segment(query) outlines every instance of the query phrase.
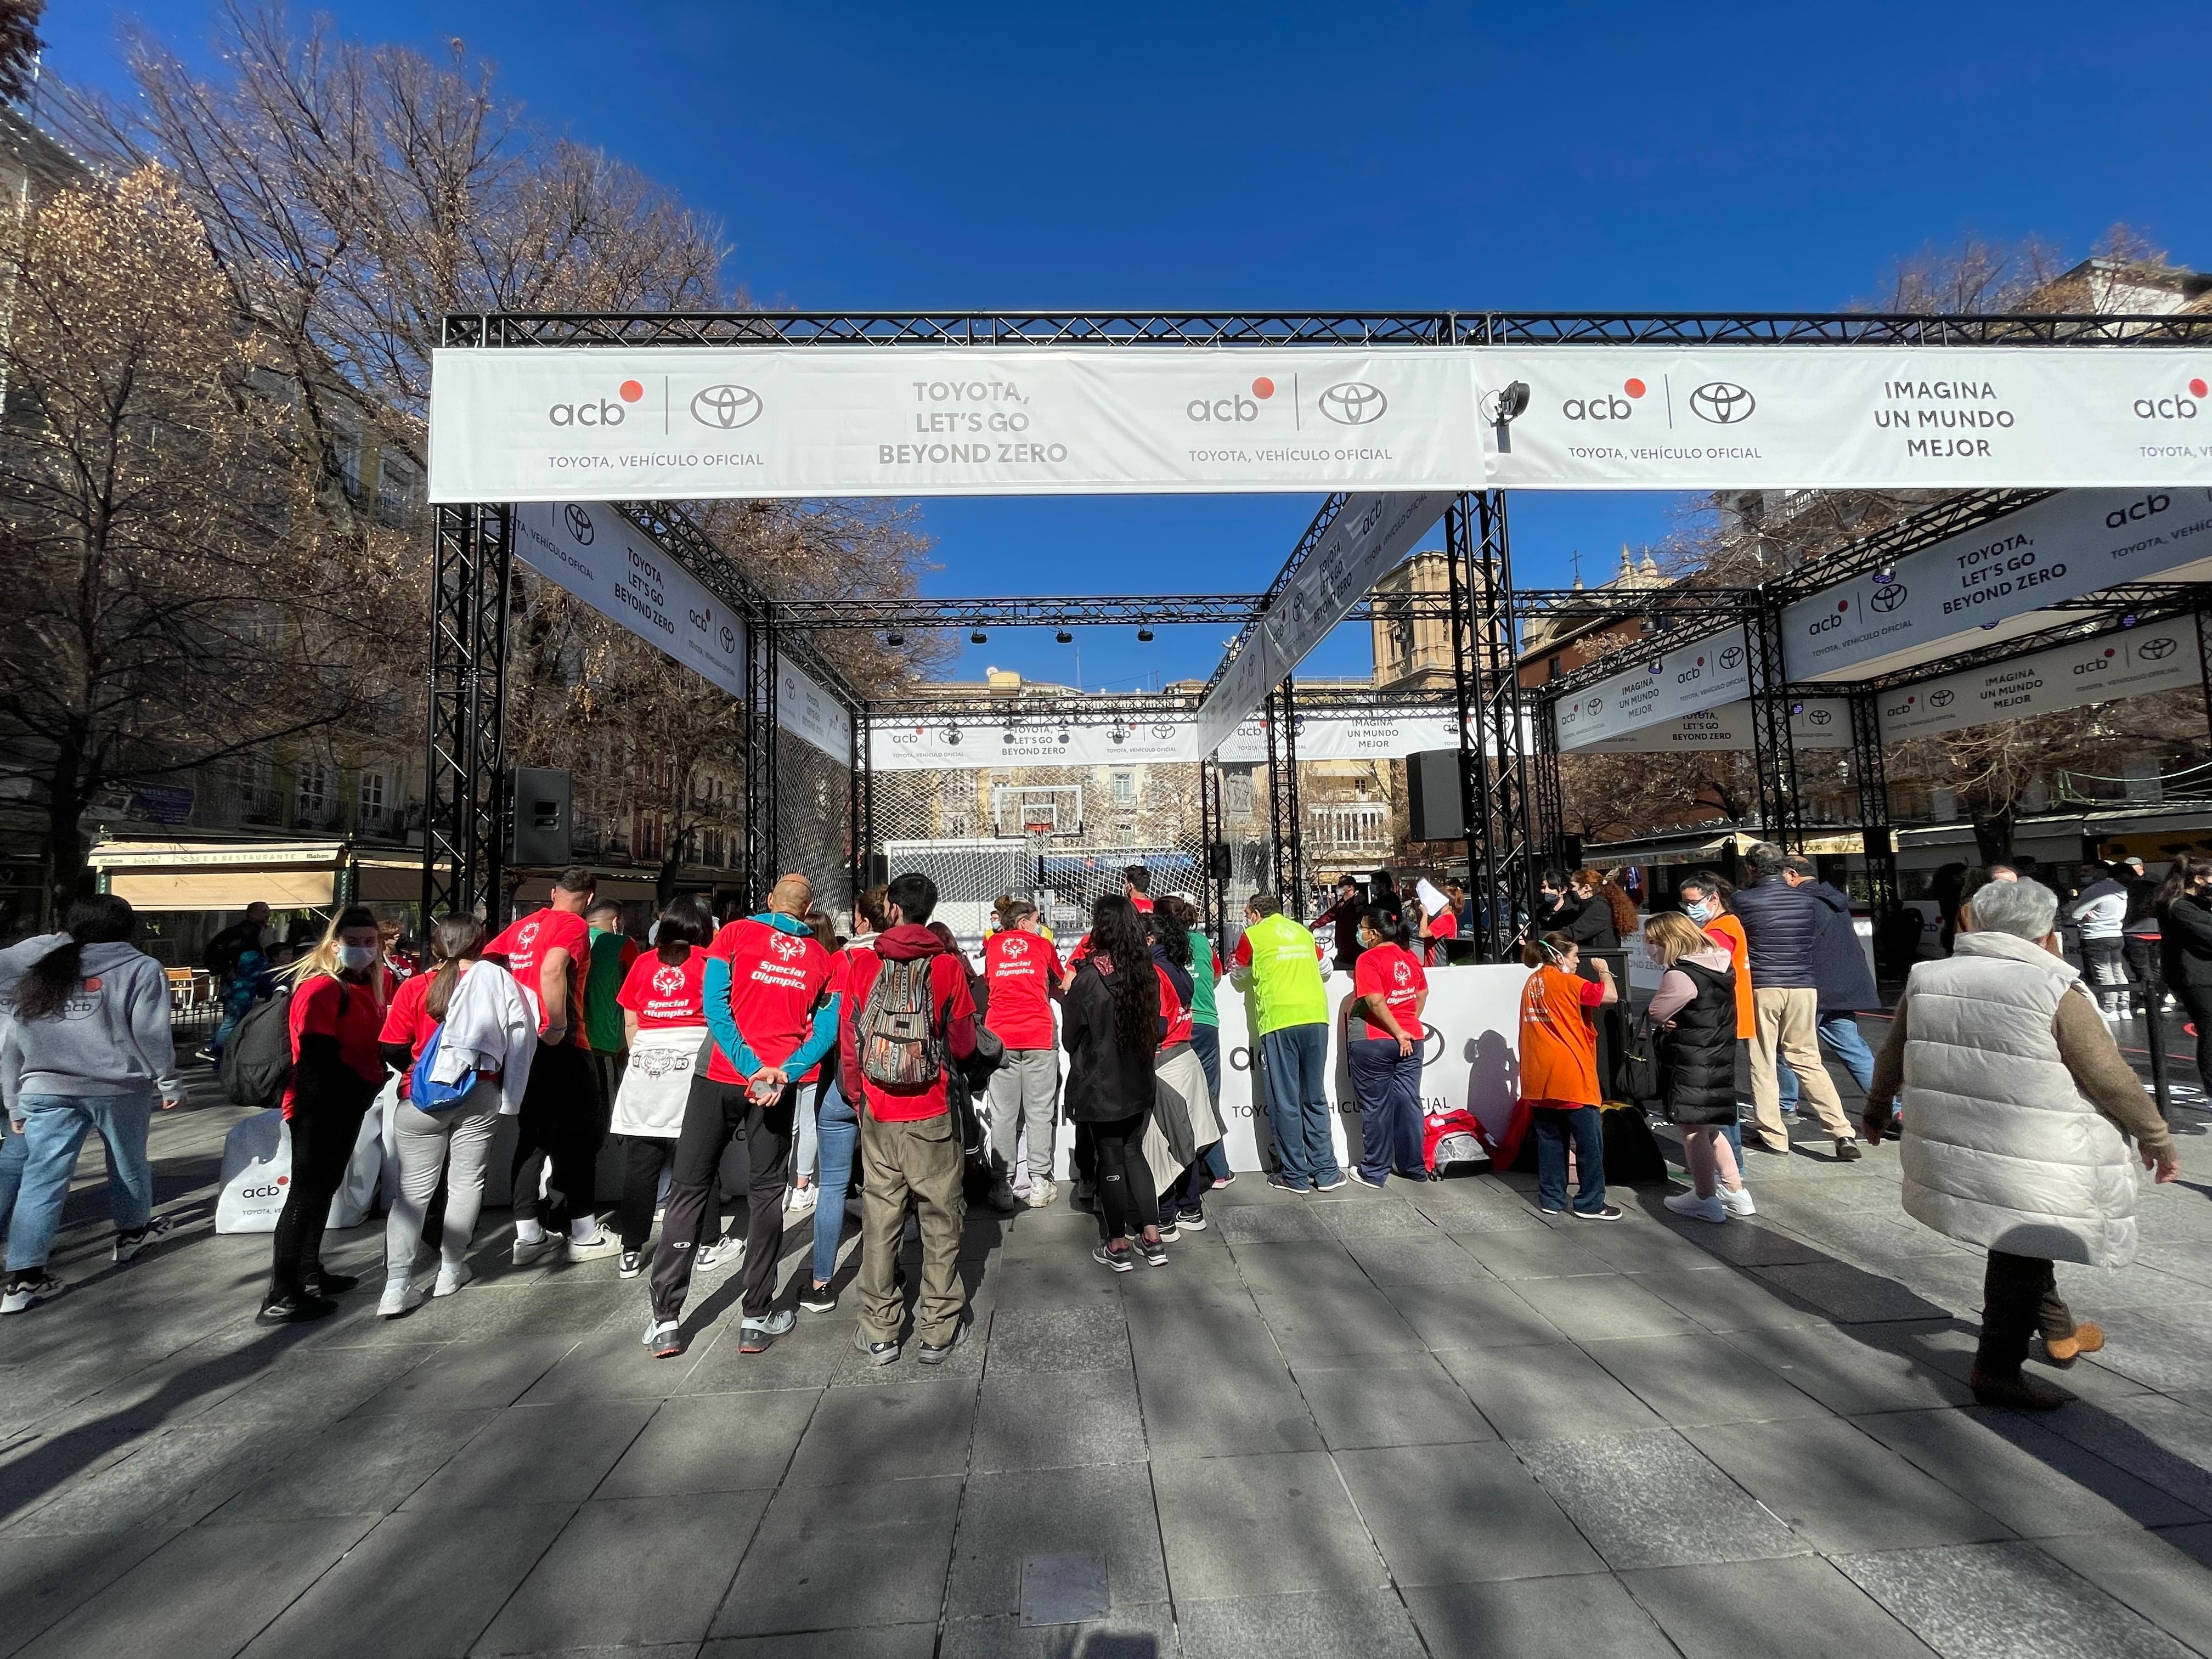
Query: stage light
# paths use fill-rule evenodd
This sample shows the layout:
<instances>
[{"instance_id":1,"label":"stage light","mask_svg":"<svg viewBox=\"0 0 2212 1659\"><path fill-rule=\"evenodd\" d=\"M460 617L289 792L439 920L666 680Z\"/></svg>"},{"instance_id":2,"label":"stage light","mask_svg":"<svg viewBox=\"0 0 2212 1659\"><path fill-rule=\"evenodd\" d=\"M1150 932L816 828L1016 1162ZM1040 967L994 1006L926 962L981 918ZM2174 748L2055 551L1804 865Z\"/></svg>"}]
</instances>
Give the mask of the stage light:
<instances>
[{"instance_id":1,"label":"stage light","mask_svg":"<svg viewBox=\"0 0 2212 1659\"><path fill-rule=\"evenodd\" d=\"M1137 631L1137 638L1139 642L1152 642L1155 637L1153 630L1148 626L1140 626Z\"/></svg>"},{"instance_id":2,"label":"stage light","mask_svg":"<svg viewBox=\"0 0 2212 1659\"><path fill-rule=\"evenodd\" d=\"M988 637L987 633L982 629L977 629L971 631L970 641L972 644L980 645L986 643Z\"/></svg>"},{"instance_id":3,"label":"stage light","mask_svg":"<svg viewBox=\"0 0 2212 1659\"><path fill-rule=\"evenodd\" d=\"M2136 625L2139 617L2134 613L2129 613L2123 616L2119 622L2122 629L2130 629Z\"/></svg>"},{"instance_id":4,"label":"stage light","mask_svg":"<svg viewBox=\"0 0 2212 1659\"><path fill-rule=\"evenodd\" d=\"M905 643L905 637L902 632L894 630L885 635L886 646L899 647Z\"/></svg>"},{"instance_id":5,"label":"stage light","mask_svg":"<svg viewBox=\"0 0 2212 1659\"><path fill-rule=\"evenodd\" d=\"M1074 636L1072 632L1065 629L1061 629L1056 632L1056 641L1064 644L1073 643Z\"/></svg>"},{"instance_id":6,"label":"stage light","mask_svg":"<svg viewBox=\"0 0 2212 1659\"><path fill-rule=\"evenodd\" d=\"M1498 393L1493 421L1501 427L1509 423L1528 410L1531 397L1530 389L1527 382L1516 380Z\"/></svg>"}]
</instances>

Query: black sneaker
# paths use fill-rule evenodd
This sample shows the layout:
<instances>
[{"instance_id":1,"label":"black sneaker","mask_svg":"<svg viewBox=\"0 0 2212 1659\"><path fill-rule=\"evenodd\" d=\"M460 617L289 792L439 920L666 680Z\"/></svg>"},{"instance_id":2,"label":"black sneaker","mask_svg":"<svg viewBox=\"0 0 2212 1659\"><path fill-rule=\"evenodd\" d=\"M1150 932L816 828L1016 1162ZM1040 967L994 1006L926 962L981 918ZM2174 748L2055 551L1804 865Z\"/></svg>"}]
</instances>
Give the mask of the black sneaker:
<instances>
[{"instance_id":1,"label":"black sneaker","mask_svg":"<svg viewBox=\"0 0 2212 1659\"><path fill-rule=\"evenodd\" d=\"M1853 1138L1843 1138L1836 1141L1836 1158L1840 1162L1859 1161L1863 1155L1859 1141Z\"/></svg>"},{"instance_id":2,"label":"black sneaker","mask_svg":"<svg viewBox=\"0 0 2212 1659\"><path fill-rule=\"evenodd\" d=\"M304 1276L301 1287L311 1297L332 1298L355 1289L360 1281L356 1276L337 1273L319 1268Z\"/></svg>"},{"instance_id":3,"label":"black sneaker","mask_svg":"<svg viewBox=\"0 0 2212 1659\"><path fill-rule=\"evenodd\" d=\"M797 1297L797 1306L811 1313L825 1314L834 1311L838 1304L838 1297L834 1289L826 1285L817 1286L811 1285Z\"/></svg>"},{"instance_id":4,"label":"black sneaker","mask_svg":"<svg viewBox=\"0 0 2212 1659\"><path fill-rule=\"evenodd\" d=\"M264 1303L256 1316L258 1323L268 1325L308 1322L325 1317L337 1311L337 1303L326 1297L304 1293L272 1297Z\"/></svg>"},{"instance_id":5,"label":"black sneaker","mask_svg":"<svg viewBox=\"0 0 2212 1659\"><path fill-rule=\"evenodd\" d=\"M1194 1231L1205 1231L1207 1223L1201 1211L1186 1211L1179 1213L1176 1218L1176 1224L1179 1230Z\"/></svg>"},{"instance_id":6,"label":"black sneaker","mask_svg":"<svg viewBox=\"0 0 2212 1659\"><path fill-rule=\"evenodd\" d=\"M1267 1177L1266 1183L1270 1188L1304 1195L1310 1195L1311 1188L1296 1185L1279 1174L1271 1174Z\"/></svg>"},{"instance_id":7,"label":"black sneaker","mask_svg":"<svg viewBox=\"0 0 2212 1659\"><path fill-rule=\"evenodd\" d=\"M1118 1251L1109 1250L1103 1243L1093 1249L1093 1260L1117 1273L1127 1273L1133 1271L1135 1261L1135 1251L1127 1249Z\"/></svg>"},{"instance_id":8,"label":"black sneaker","mask_svg":"<svg viewBox=\"0 0 2212 1659\"><path fill-rule=\"evenodd\" d=\"M1179 1237L1179 1225L1177 1218L1171 1218L1161 1222L1158 1229L1159 1238L1164 1242L1174 1242Z\"/></svg>"},{"instance_id":9,"label":"black sneaker","mask_svg":"<svg viewBox=\"0 0 2212 1659\"><path fill-rule=\"evenodd\" d=\"M67 1287L64 1282L41 1267L20 1272L8 1279L3 1297L0 1295L0 1314L20 1314L53 1299L63 1293Z\"/></svg>"},{"instance_id":10,"label":"black sneaker","mask_svg":"<svg viewBox=\"0 0 2212 1659\"><path fill-rule=\"evenodd\" d=\"M167 1235L173 1225L168 1216L152 1217L143 1228L118 1233L113 1249L113 1260L118 1263L129 1262L147 1248Z\"/></svg>"},{"instance_id":11,"label":"black sneaker","mask_svg":"<svg viewBox=\"0 0 2212 1659\"><path fill-rule=\"evenodd\" d=\"M940 1346L922 1342L918 1345L917 1360L923 1364L934 1365L943 1363L953 1351L967 1341L970 1327L965 1320L957 1322L952 1336Z\"/></svg>"},{"instance_id":12,"label":"black sneaker","mask_svg":"<svg viewBox=\"0 0 2212 1659\"><path fill-rule=\"evenodd\" d=\"M900 1357L901 1345L897 1340L881 1341L870 1340L864 1328L855 1325L854 1346L872 1363L879 1366L887 1365L896 1361Z\"/></svg>"},{"instance_id":13,"label":"black sneaker","mask_svg":"<svg viewBox=\"0 0 2212 1659\"><path fill-rule=\"evenodd\" d=\"M1328 1193L1337 1189L1346 1184L1345 1176L1340 1173L1337 1173L1324 1180L1316 1182L1314 1190L1317 1193Z\"/></svg>"},{"instance_id":14,"label":"black sneaker","mask_svg":"<svg viewBox=\"0 0 2212 1659\"><path fill-rule=\"evenodd\" d=\"M624 1279L635 1279L646 1270L646 1258L642 1250L625 1250L620 1256L617 1267L618 1277Z\"/></svg>"},{"instance_id":15,"label":"black sneaker","mask_svg":"<svg viewBox=\"0 0 2212 1659\"><path fill-rule=\"evenodd\" d=\"M1149 1265L1156 1267L1167 1265L1170 1259L1169 1253L1161 1241L1149 1241L1140 1238L1133 1242L1133 1248Z\"/></svg>"},{"instance_id":16,"label":"black sneaker","mask_svg":"<svg viewBox=\"0 0 2212 1659\"><path fill-rule=\"evenodd\" d=\"M1616 1221L1624 1218L1625 1212L1621 1208L1608 1204L1596 1210L1586 1212L1577 1209L1571 1209L1569 1212L1577 1218L1607 1221Z\"/></svg>"}]
</instances>

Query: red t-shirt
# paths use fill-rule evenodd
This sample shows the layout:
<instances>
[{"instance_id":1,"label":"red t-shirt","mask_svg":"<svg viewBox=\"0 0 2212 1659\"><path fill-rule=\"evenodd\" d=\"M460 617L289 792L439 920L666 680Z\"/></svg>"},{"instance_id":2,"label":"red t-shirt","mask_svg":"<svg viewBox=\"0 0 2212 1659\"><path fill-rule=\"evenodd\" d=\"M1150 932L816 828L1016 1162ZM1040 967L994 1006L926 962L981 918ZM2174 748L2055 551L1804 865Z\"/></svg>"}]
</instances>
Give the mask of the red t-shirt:
<instances>
[{"instance_id":1,"label":"red t-shirt","mask_svg":"<svg viewBox=\"0 0 2212 1659\"><path fill-rule=\"evenodd\" d=\"M380 1085L386 1071L379 1045L385 1015L398 991L397 982L386 972L381 1008L374 986L344 983L327 975L316 975L302 982L291 994L288 1012L291 1054L296 1066L303 1036L312 1035L337 1037L343 1062L367 1081ZM286 1120L294 1115L295 1083L288 1082L281 1108Z\"/></svg>"},{"instance_id":2,"label":"red t-shirt","mask_svg":"<svg viewBox=\"0 0 2212 1659\"><path fill-rule=\"evenodd\" d=\"M707 955L729 963L732 975L731 1008L741 1039L763 1065L778 1065L798 1049L811 1029L812 1017L831 975L832 960L811 933L788 933L751 918L738 918L721 928ZM710 1044L709 1080L734 1085L746 1081L717 1045Z\"/></svg>"},{"instance_id":3,"label":"red t-shirt","mask_svg":"<svg viewBox=\"0 0 2212 1659\"><path fill-rule=\"evenodd\" d=\"M839 958L844 969L837 988L844 998L840 1014L840 1085L849 1102L863 1106L880 1121L915 1121L942 1115L949 1109L948 1083L949 1065L974 1053L972 1041L963 1051L949 1029L963 1019L972 1021L975 1012L965 963L950 951L931 958L931 1001L938 1012L938 1029L947 1036L945 1062L934 1083L914 1092L894 1092L865 1079L860 1067L859 1021L884 960L872 946L864 950L849 950Z\"/></svg>"},{"instance_id":4,"label":"red t-shirt","mask_svg":"<svg viewBox=\"0 0 2212 1659\"><path fill-rule=\"evenodd\" d=\"M538 1012L538 1029L542 1037L549 1024L541 996L541 969L545 956L556 948L568 951L569 967L567 1001L568 1042L587 1048L584 1000L590 960L589 929L582 916L550 907L518 920L486 946L486 955L502 955L527 1000Z\"/></svg>"},{"instance_id":5,"label":"red t-shirt","mask_svg":"<svg viewBox=\"0 0 2212 1659\"><path fill-rule=\"evenodd\" d=\"M636 1015L639 1032L704 1024L703 996L707 951L692 945L680 965L665 963L656 951L647 951L636 958L617 996L617 1006Z\"/></svg>"},{"instance_id":6,"label":"red t-shirt","mask_svg":"<svg viewBox=\"0 0 2212 1659\"><path fill-rule=\"evenodd\" d=\"M380 1043L406 1044L410 1056L410 1068L401 1073L398 1093L403 1100L410 1097L411 1062L418 1060L439 1023L429 1017L426 1002L434 975L420 973L402 980L387 1008L379 1037Z\"/></svg>"},{"instance_id":7,"label":"red t-shirt","mask_svg":"<svg viewBox=\"0 0 2212 1659\"><path fill-rule=\"evenodd\" d=\"M1160 988L1160 1016L1167 1027L1160 1045L1162 1050L1178 1043L1188 1043L1191 1039L1193 1020L1191 1008L1184 1004L1177 994L1173 981L1164 968L1155 962Z\"/></svg>"},{"instance_id":8,"label":"red t-shirt","mask_svg":"<svg viewBox=\"0 0 2212 1659\"><path fill-rule=\"evenodd\" d=\"M986 1024L1008 1049L1042 1049L1053 1048L1055 1041L1050 995L1062 969L1055 946L1041 936L1011 928L993 936L985 945L983 976L991 989Z\"/></svg>"},{"instance_id":9,"label":"red t-shirt","mask_svg":"<svg viewBox=\"0 0 2212 1659\"><path fill-rule=\"evenodd\" d=\"M1425 969L1413 953L1399 945L1385 943L1362 952L1354 967L1352 994L1357 999L1381 994L1391 1014L1407 1035L1418 1042L1425 1033L1416 1012L1419 995L1427 988ZM1371 1040L1392 1040L1386 1029L1364 1018L1358 1018L1355 1036Z\"/></svg>"}]
</instances>

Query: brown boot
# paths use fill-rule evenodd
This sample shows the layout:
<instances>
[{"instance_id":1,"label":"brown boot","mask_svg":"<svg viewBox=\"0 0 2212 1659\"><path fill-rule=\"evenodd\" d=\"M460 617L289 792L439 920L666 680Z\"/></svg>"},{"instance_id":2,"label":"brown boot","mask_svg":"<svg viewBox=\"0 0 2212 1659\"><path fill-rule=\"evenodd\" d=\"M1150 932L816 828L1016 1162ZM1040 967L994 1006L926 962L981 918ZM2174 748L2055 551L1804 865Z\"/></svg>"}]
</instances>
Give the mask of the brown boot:
<instances>
[{"instance_id":1,"label":"brown boot","mask_svg":"<svg viewBox=\"0 0 2212 1659\"><path fill-rule=\"evenodd\" d=\"M2045 1356L2051 1364L2062 1369L2071 1367L2081 1355L2098 1352L2105 1345L2105 1333L2094 1322L2079 1322L2071 1337L2054 1338L2046 1335L2043 1340Z\"/></svg>"},{"instance_id":2,"label":"brown boot","mask_svg":"<svg viewBox=\"0 0 2212 1659\"><path fill-rule=\"evenodd\" d=\"M2010 1379L1996 1378L1977 1368L1971 1372L1967 1382L1977 1401L1983 1405L2025 1411L2052 1411L2075 1398L2064 1390L2024 1374Z\"/></svg>"}]
</instances>

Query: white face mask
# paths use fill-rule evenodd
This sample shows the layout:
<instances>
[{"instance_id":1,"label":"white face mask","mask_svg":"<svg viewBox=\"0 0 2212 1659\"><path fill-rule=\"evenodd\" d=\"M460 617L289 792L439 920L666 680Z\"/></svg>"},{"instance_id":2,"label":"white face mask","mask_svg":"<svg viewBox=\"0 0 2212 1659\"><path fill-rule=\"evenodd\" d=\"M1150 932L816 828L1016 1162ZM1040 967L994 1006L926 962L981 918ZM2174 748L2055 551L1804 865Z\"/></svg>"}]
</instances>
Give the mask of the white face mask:
<instances>
[{"instance_id":1,"label":"white face mask","mask_svg":"<svg viewBox=\"0 0 2212 1659\"><path fill-rule=\"evenodd\" d=\"M1708 902L1700 900L1685 904L1685 912L1692 920L1701 923L1711 920L1713 914L1712 907Z\"/></svg>"},{"instance_id":2,"label":"white face mask","mask_svg":"<svg viewBox=\"0 0 2212 1659\"><path fill-rule=\"evenodd\" d=\"M365 971L375 963L377 952L374 947L349 945L341 947L340 955L342 965L345 970L356 973Z\"/></svg>"}]
</instances>

